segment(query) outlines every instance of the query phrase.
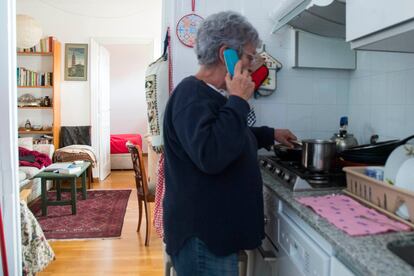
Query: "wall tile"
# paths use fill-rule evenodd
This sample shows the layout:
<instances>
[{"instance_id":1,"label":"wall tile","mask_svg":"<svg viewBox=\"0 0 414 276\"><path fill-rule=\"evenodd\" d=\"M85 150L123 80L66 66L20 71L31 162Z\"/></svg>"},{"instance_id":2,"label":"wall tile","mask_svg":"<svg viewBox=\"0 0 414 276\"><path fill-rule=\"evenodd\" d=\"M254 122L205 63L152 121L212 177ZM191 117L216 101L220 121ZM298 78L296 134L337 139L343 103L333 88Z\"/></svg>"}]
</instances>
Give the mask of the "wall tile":
<instances>
[{"instance_id":1,"label":"wall tile","mask_svg":"<svg viewBox=\"0 0 414 276\"><path fill-rule=\"evenodd\" d=\"M405 108L404 116L405 122L403 132L403 137L407 137L411 135L414 135L414 105L406 105ZM414 141L413 139L412 141Z\"/></svg>"},{"instance_id":2,"label":"wall tile","mask_svg":"<svg viewBox=\"0 0 414 276\"><path fill-rule=\"evenodd\" d=\"M347 105L349 101L349 79L337 79L336 82L336 104L343 104Z\"/></svg>"},{"instance_id":3,"label":"wall tile","mask_svg":"<svg viewBox=\"0 0 414 276\"><path fill-rule=\"evenodd\" d=\"M260 109L261 121L262 125L265 125L270 127L279 128L287 128L286 120L287 118L287 112L288 106L287 106L283 104L262 104L261 106L260 104L261 111ZM260 107L258 106L254 108L257 110Z\"/></svg>"},{"instance_id":4,"label":"wall tile","mask_svg":"<svg viewBox=\"0 0 414 276\"><path fill-rule=\"evenodd\" d=\"M406 99L405 103L411 105L413 105L414 103L414 70L408 70L404 72L405 89L405 99Z\"/></svg>"},{"instance_id":5,"label":"wall tile","mask_svg":"<svg viewBox=\"0 0 414 276\"><path fill-rule=\"evenodd\" d=\"M404 105L388 105L387 108L387 115L386 122L387 130L386 134L389 136L396 137L402 137L404 134L404 128L403 128L405 120L404 116L405 110Z\"/></svg>"},{"instance_id":6,"label":"wall tile","mask_svg":"<svg viewBox=\"0 0 414 276\"><path fill-rule=\"evenodd\" d=\"M322 80L315 81L314 84L314 90L313 103L316 104L332 104L330 105L336 104L337 98L336 100L337 95L336 90L337 88L336 79L320 79Z\"/></svg>"},{"instance_id":7,"label":"wall tile","mask_svg":"<svg viewBox=\"0 0 414 276\"><path fill-rule=\"evenodd\" d=\"M387 102L387 93L388 95L389 91L387 88L387 75L385 74L379 74L371 77L371 103L374 104L386 104Z\"/></svg>"},{"instance_id":8,"label":"wall tile","mask_svg":"<svg viewBox=\"0 0 414 276\"><path fill-rule=\"evenodd\" d=\"M288 113L287 120L287 127L289 128L296 133L300 131L308 133L311 131L312 108L312 106L310 105L290 105L288 108L287 115Z\"/></svg>"},{"instance_id":9,"label":"wall tile","mask_svg":"<svg viewBox=\"0 0 414 276\"><path fill-rule=\"evenodd\" d=\"M292 78L289 89L288 101L292 104L312 104L313 102L313 82L311 78Z\"/></svg>"},{"instance_id":10,"label":"wall tile","mask_svg":"<svg viewBox=\"0 0 414 276\"><path fill-rule=\"evenodd\" d=\"M332 132L332 133L338 129L339 125L339 119L337 116L337 110L336 105L313 105L312 118L312 131L328 131Z\"/></svg>"},{"instance_id":11,"label":"wall tile","mask_svg":"<svg viewBox=\"0 0 414 276\"><path fill-rule=\"evenodd\" d=\"M405 103L405 81L404 83L405 72L392 72L387 74L387 104L401 104Z\"/></svg>"}]
</instances>

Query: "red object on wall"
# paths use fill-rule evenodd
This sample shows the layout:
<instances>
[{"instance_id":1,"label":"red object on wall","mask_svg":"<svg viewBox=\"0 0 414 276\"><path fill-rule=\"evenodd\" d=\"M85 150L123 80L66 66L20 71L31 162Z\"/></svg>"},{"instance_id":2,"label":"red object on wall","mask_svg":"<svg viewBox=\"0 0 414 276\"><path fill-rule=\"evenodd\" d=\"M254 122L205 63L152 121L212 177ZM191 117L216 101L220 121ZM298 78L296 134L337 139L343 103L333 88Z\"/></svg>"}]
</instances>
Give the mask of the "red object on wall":
<instances>
[{"instance_id":1,"label":"red object on wall","mask_svg":"<svg viewBox=\"0 0 414 276\"><path fill-rule=\"evenodd\" d=\"M255 71L251 74L252 81L255 83L255 91L259 89L259 88L267 78L269 74L269 69L264 65L263 65L260 67Z\"/></svg>"},{"instance_id":2,"label":"red object on wall","mask_svg":"<svg viewBox=\"0 0 414 276\"><path fill-rule=\"evenodd\" d=\"M129 153L126 144L129 140L132 144L137 145L142 149L142 139L140 135L138 134L111 134L110 139L110 150L111 154L128 153Z\"/></svg>"},{"instance_id":3,"label":"red object on wall","mask_svg":"<svg viewBox=\"0 0 414 276\"><path fill-rule=\"evenodd\" d=\"M4 276L8 276L9 275L8 270L7 258L6 251L5 240L3 222L3 220L1 208L0 206L0 240L1 254L2 260L3 274Z\"/></svg>"}]
</instances>

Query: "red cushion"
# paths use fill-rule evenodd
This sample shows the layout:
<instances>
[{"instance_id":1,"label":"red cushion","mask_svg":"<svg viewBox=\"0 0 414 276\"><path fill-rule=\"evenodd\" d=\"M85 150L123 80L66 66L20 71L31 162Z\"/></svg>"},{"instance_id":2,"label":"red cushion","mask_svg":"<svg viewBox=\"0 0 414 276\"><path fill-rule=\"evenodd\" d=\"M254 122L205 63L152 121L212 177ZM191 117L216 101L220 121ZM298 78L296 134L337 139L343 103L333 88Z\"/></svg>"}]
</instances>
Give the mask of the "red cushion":
<instances>
[{"instance_id":1,"label":"red cushion","mask_svg":"<svg viewBox=\"0 0 414 276\"><path fill-rule=\"evenodd\" d=\"M138 134L111 134L110 139L110 148L111 154L128 153L128 148L127 150L126 144L129 140L132 144L139 146L142 150L142 139L140 135Z\"/></svg>"}]
</instances>

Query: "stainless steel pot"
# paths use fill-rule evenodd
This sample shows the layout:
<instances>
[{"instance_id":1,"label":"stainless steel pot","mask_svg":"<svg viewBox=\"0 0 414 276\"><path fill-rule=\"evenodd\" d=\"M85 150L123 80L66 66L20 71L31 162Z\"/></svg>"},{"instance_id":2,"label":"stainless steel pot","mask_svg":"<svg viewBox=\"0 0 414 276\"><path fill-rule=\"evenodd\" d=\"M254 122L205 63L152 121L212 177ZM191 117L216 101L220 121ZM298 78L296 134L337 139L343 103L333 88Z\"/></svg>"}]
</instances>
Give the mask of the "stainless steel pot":
<instances>
[{"instance_id":1,"label":"stainless steel pot","mask_svg":"<svg viewBox=\"0 0 414 276\"><path fill-rule=\"evenodd\" d=\"M302 165L309 170L313 172L323 172L330 171L333 167L335 162L336 152L336 145L335 141L330 140L310 139L302 140Z\"/></svg>"}]
</instances>

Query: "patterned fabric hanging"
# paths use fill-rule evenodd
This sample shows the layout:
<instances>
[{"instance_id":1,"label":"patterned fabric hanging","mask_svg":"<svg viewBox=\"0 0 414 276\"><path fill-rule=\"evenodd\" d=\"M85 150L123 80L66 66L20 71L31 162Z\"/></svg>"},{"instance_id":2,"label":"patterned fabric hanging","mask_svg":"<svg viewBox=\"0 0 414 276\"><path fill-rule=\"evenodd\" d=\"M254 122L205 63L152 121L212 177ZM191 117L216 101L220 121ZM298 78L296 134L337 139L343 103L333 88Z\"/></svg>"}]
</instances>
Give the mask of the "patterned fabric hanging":
<instances>
[{"instance_id":1,"label":"patterned fabric hanging","mask_svg":"<svg viewBox=\"0 0 414 276\"><path fill-rule=\"evenodd\" d=\"M161 153L163 145L163 132L162 128L164 112L169 96L169 60L170 58L166 52L169 39L169 33L167 32L164 44L164 52L162 56L154 62L149 65L146 71L145 86L147 107L148 131L149 140L153 149L157 153Z\"/></svg>"},{"instance_id":2,"label":"patterned fabric hanging","mask_svg":"<svg viewBox=\"0 0 414 276\"><path fill-rule=\"evenodd\" d=\"M165 192L165 185L164 162L164 153L161 151L157 166L157 178L155 196L154 217L153 224L156 232L162 239L164 235L163 222L163 200ZM172 60L170 38L170 32L168 27L167 32L167 43L163 45L165 46L164 51L168 53L168 96L170 96L173 90L173 73Z\"/></svg>"}]
</instances>

